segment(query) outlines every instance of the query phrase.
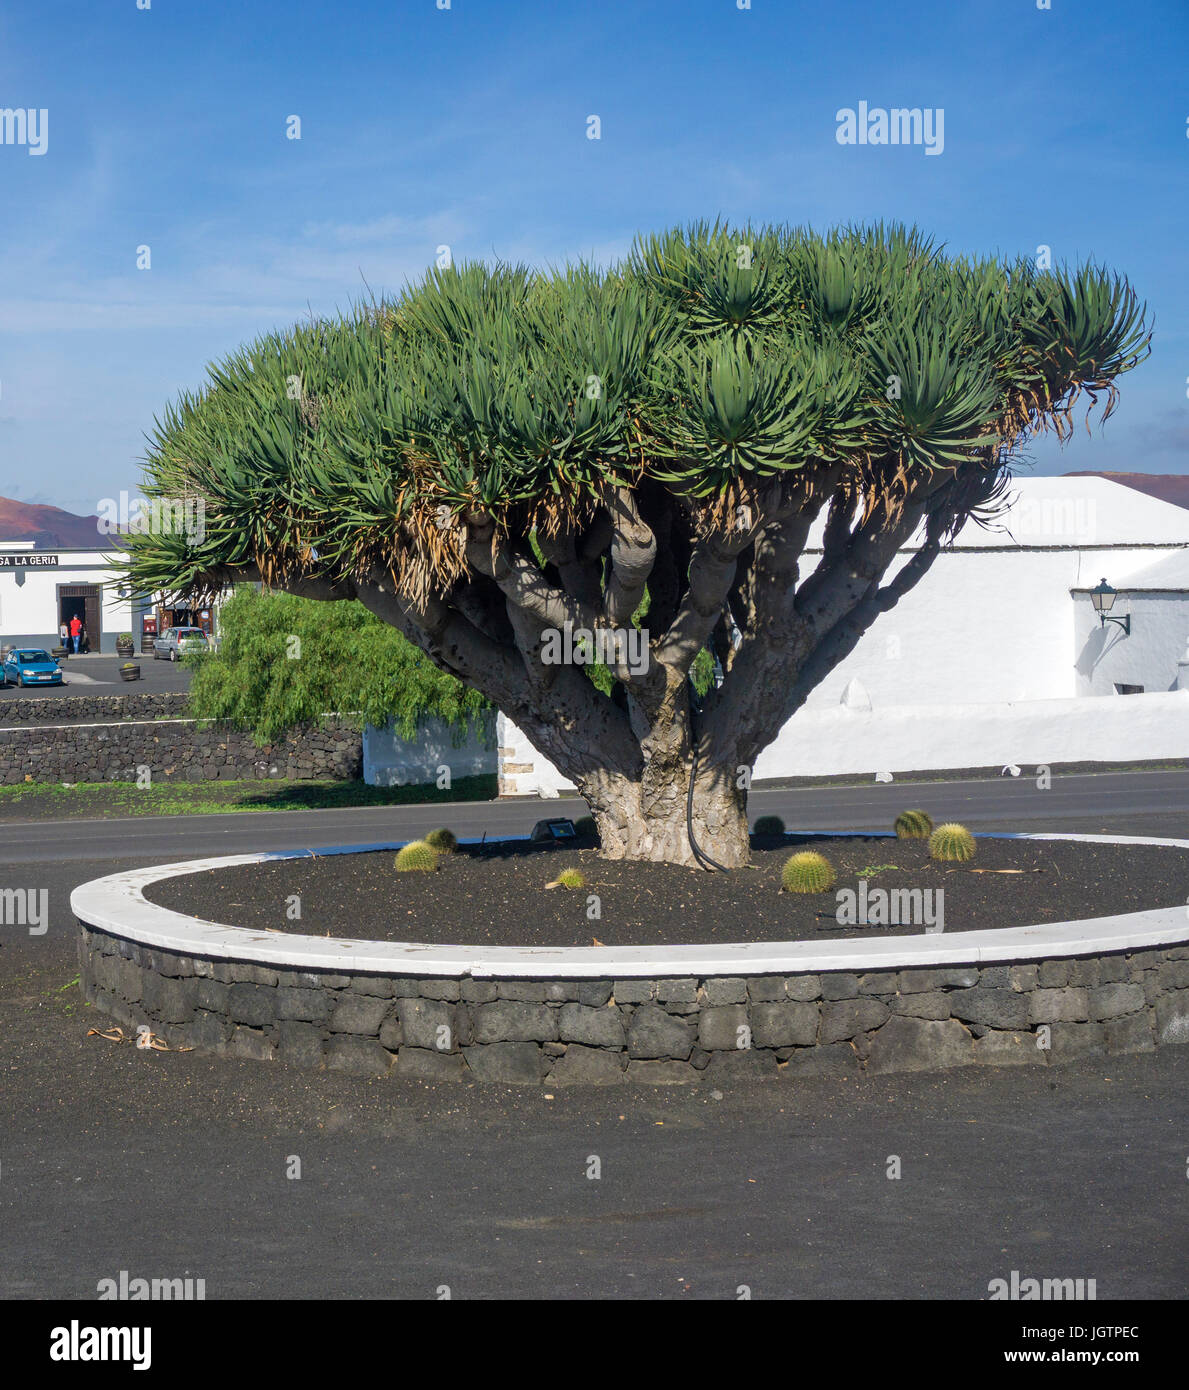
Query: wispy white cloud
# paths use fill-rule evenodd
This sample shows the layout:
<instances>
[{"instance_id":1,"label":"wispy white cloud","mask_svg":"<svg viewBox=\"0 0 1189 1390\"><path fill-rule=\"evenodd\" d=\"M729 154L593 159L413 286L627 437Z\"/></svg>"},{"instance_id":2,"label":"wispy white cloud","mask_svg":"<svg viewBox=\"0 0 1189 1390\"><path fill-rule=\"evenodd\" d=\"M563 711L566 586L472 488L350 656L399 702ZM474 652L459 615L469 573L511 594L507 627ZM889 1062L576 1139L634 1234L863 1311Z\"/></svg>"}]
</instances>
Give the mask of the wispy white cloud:
<instances>
[{"instance_id":1,"label":"wispy white cloud","mask_svg":"<svg viewBox=\"0 0 1189 1390\"><path fill-rule=\"evenodd\" d=\"M302 237L306 242L359 246L373 246L379 244L414 244L461 240L466 230L465 220L457 213L446 211L415 218L398 215L390 215L363 222L311 222L302 227Z\"/></svg>"},{"instance_id":2,"label":"wispy white cloud","mask_svg":"<svg viewBox=\"0 0 1189 1390\"><path fill-rule=\"evenodd\" d=\"M84 332L138 332L155 329L174 329L184 327L245 324L256 321L277 319L291 312L288 306L214 304L200 300L174 299L88 298L34 299L0 299L0 318L9 334L68 334Z\"/></svg>"},{"instance_id":3,"label":"wispy white cloud","mask_svg":"<svg viewBox=\"0 0 1189 1390\"><path fill-rule=\"evenodd\" d=\"M311 305L317 313L332 313L371 292L395 293L432 263L440 246L462 247L468 228L461 214L447 210L420 218L392 216L356 223L307 223L291 242L272 236L246 237L208 220L201 228L172 241L158 238L153 246L153 269L92 278L52 255L54 247L9 246L10 275L0 258L0 277L22 287L22 294L0 297L0 318L10 334L64 334L82 332L225 327L241 334L302 317Z\"/></svg>"}]
</instances>

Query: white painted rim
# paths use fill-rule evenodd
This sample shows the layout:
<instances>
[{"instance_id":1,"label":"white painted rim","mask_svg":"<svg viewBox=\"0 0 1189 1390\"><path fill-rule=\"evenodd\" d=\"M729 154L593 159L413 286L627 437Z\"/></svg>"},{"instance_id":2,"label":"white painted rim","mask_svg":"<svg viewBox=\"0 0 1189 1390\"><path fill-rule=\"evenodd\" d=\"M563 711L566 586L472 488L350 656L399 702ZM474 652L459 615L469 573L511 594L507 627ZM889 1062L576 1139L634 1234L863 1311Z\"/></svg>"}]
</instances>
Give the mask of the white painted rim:
<instances>
[{"instance_id":1,"label":"white painted rim","mask_svg":"<svg viewBox=\"0 0 1189 1390\"><path fill-rule=\"evenodd\" d=\"M414 976L614 979L816 973L820 971L880 972L912 967L940 967L1087 955L1161 947L1189 941L1189 904L1128 914L1012 928L883 938L653 947L466 947L293 935L212 923L148 903L142 890L163 879L226 867L279 860L399 849L406 841L215 857L128 871L81 884L71 893L71 911L86 926L172 953L260 963L293 969ZM1150 837L1047 833L984 833L976 838L1149 845L1189 851L1189 840ZM892 837L890 832L793 831L797 835Z\"/></svg>"}]
</instances>

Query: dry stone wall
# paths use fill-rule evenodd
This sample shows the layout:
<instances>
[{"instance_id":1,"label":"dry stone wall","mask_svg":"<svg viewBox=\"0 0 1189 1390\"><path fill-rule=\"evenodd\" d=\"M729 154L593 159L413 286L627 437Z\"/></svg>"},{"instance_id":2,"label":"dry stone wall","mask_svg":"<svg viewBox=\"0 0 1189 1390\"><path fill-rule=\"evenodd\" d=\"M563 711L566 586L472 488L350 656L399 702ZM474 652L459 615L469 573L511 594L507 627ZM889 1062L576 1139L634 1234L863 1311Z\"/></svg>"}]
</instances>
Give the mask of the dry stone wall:
<instances>
[{"instance_id":1,"label":"dry stone wall","mask_svg":"<svg viewBox=\"0 0 1189 1390\"><path fill-rule=\"evenodd\" d=\"M533 1084L717 1081L739 1076L794 1077L825 1074L906 1072L974 1065L1051 1065L1084 1055L1153 1051L1159 1045L1189 1041L1189 946L975 967L902 969L882 972L605 980L512 980L343 974L172 954L81 924L80 960L85 998L130 1029L145 1025L172 1046L375 1076Z\"/></svg>"},{"instance_id":2,"label":"dry stone wall","mask_svg":"<svg viewBox=\"0 0 1189 1390\"><path fill-rule=\"evenodd\" d=\"M286 737L261 749L246 732L208 721L155 719L123 722L0 728L0 783L133 782L146 766L155 781L179 781L277 779L302 780L355 780L362 772L362 730L333 719L291 731ZM134 698L149 700L166 697L143 696Z\"/></svg>"},{"instance_id":3,"label":"dry stone wall","mask_svg":"<svg viewBox=\"0 0 1189 1390\"><path fill-rule=\"evenodd\" d=\"M184 692L162 692L99 696L51 696L29 697L15 693L20 687L10 687L0 693L0 729L15 725L90 722L109 723L127 720L147 720L165 718L185 718L188 714L189 695Z\"/></svg>"}]
</instances>

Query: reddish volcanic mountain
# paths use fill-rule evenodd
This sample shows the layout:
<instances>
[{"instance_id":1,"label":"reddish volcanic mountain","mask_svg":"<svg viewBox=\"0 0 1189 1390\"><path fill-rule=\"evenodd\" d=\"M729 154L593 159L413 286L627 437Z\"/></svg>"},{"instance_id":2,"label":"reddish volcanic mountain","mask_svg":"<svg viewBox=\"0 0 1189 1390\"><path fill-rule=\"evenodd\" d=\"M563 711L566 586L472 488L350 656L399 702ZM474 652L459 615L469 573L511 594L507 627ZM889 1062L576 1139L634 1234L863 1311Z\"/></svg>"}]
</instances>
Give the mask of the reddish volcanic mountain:
<instances>
[{"instance_id":1,"label":"reddish volcanic mountain","mask_svg":"<svg viewBox=\"0 0 1189 1390\"><path fill-rule=\"evenodd\" d=\"M0 497L0 541L33 541L37 550L70 549L109 549L116 538L98 531L98 516L83 517L49 505L29 504Z\"/></svg>"},{"instance_id":2,"label":"reddish volcanic mountain","mask_svg":"<svg viewBox=\"0 0 1189 1390\"><path fill-rule=\"evenodd\" d=\"M1189 509L1189 474L1154 474L1080 471L1063 475L1070 477L1100 477L1131 488L1163 501Z\"/></svg>"}]
</instances>

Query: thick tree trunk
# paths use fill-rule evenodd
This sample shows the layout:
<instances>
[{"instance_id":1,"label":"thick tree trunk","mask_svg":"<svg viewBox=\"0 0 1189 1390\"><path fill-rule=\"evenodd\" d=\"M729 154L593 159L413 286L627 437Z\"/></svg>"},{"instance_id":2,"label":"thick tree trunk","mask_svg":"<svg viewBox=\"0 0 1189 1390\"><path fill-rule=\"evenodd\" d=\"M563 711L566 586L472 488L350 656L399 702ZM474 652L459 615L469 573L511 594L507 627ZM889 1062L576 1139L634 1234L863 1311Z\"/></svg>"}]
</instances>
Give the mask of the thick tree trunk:
<instances>
[{"instance_id":1,"label":"thick tree trunk","mask_svg":"<svg viewBox=\"0 0 1189 1390\"><path fill-rule=\"evenodd\" d=\"M600 831L603 856L704 868L738 869L749 862L746 793L753 761L822 678L926 571L955 522L994 493L999 472L993 468L965 479L942 470L899 493L867 494L855 483L840 484L841 464L803 481L747 489L718 518L679 512L678 500L648 488L612 487L588 522L572 520L537 531L534 551L482 510L466 514L466 573L440 593L401 590L395 577L380 568L344 587L315 584L316 598L358 597L370 610L399 629L435 663L492 699L584 794ZM582 670L586 657L558 656L556 637L581 633L612 636L601 657L614 683L608 696ZM718 683L699 704L689 679L699 654L707 649L718 654ZM799 568L809 529L829 499L822 556L804 580ZM923 519L925 540L889 583L882 577ZM646 642L647 662L630 656L629 635ZM299 592L307 582L300 574L288 582Z\"/></svg>"},{"instance_id":2,"label":"thick tree trunk","mask_svg":"<svg viewBox=\"0 0 1189 1390\"><path fill-rule=\"evenodd\" d=\"M745 789L736 786L734 769L699 768L688 818L689 761L659 770L651 765L639 780L601 770L579 779L579 786L590 807L600 834L604 858L661 862L699 868L709 867L698 860L688 834L691 819L694 839L701 854L726 869L740 868L749 862L749 840Z\"/></svg>"}]
</instances>

